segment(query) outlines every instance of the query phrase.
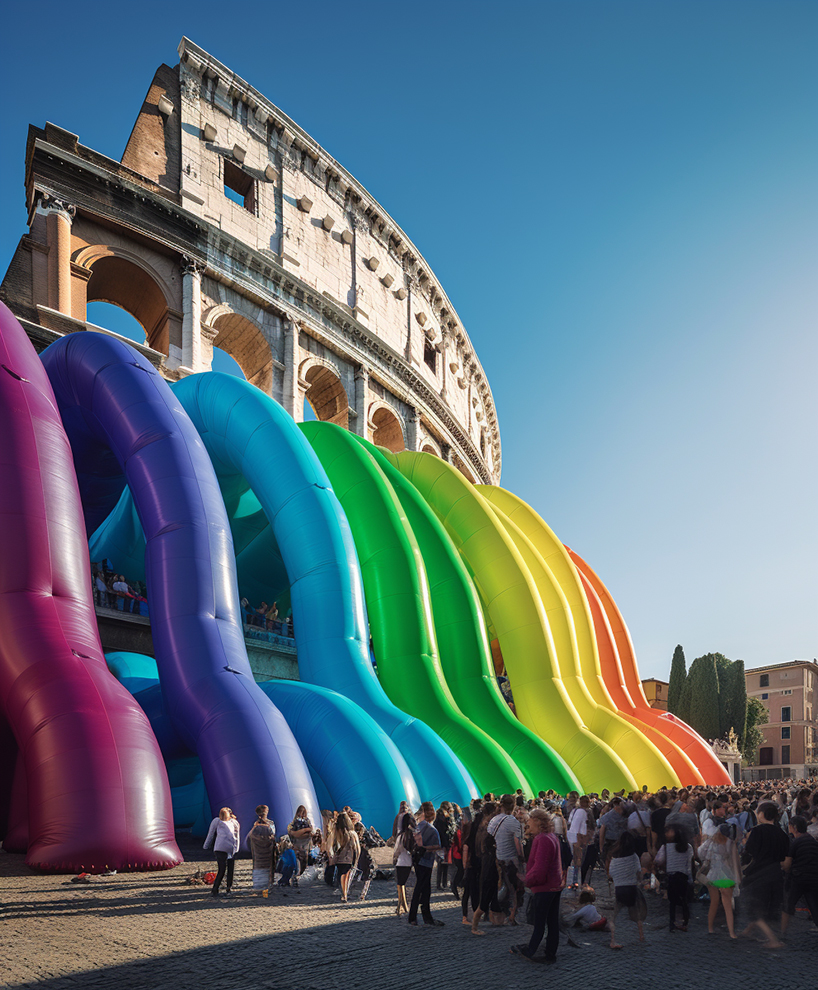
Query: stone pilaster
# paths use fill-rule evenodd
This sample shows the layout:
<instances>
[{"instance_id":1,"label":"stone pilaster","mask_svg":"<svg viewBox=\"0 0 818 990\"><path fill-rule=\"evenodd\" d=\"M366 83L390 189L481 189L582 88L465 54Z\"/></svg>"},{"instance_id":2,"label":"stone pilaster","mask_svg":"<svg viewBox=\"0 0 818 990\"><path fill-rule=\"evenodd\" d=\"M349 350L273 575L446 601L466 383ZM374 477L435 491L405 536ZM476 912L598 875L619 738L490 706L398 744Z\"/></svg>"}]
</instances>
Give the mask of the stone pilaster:
<instances>
[{"instance_id":1,"label":"stone pilaster","mask_svg":"<svg viewBox=\"0 0 818 990\"><path fill-rule=\"evenodd\" d=\"M197 262L185 257L182 265L183 287L182 352L182 366L179 370L184 373L196 373L204 370L202 350L201 303L201 278L204 266Z\"/></svg>"},{"instance_id":2,"label":"stone pilaster","mask_svg":"<svg viewBox=\"0 0 818 990\"><path fill-rule=\"evenodd\" d=\"M299 325L290 319L283 319L282 324L284 339L284 362L282 403L285 409L297 423L303 420L303 404L299 403L300 393L298 377L299 351Z\"/></svg>"},{"instance_id":3,"label":"stone pilaster","mask_svg":"<svg viewBox=\"0 0 818 990\"><path fill-rule=\"evenodd\" d=\"M45 216L48 247L48 306L68 316L72 316L71 299L71 224L77 210L74 206L43 195L36 210Z\"/></svg>"},{"instance_id":4,"label":"stone pilaster","mask_svg":"<svg viewBox=\"0 0 818 990\"><path fill-rule=\"evenodd\" d=\"M407 425L406 449L412 451L417 451L419 448L418 442L419 436L419 424L420 416L417 407L410 407L409 415Z\"/></svg>"},{"instance_id":5,"label":"stone pilaster","mask_svg":"<svg viewBox=\"0 0 818 990\"><path fill-rule=\"evenodd\" d=\"M365 439L369 439L367 424L368 391L369 373L365 367L361 366L355 371L355 386L354 405L356 417L355 428L355 433Z\"/></svg>"}]
</instances>

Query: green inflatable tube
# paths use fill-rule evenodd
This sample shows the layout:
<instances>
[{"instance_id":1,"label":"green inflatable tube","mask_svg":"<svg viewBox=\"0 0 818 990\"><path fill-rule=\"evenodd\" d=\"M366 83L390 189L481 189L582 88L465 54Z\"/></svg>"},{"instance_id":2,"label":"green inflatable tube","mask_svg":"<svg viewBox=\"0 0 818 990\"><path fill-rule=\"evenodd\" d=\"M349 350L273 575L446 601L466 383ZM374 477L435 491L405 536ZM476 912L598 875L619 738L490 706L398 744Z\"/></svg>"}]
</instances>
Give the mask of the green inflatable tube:
<instances>
[{"instance_id":1,"label":"green inflatable tube","mask_svg":"<svg viewBox=\"0 0 818 990\"><path fill-rule=\"evenodd\" d=\"M520 787L528 794L536 794L538 790L552 789L562 794L579 787L579 782L561 757L545 742L516 718L500 692L492 663L485 621L477 592L462 560L443 526L420 494L391 461L391 454L356 436L356 441L368 450L389 481L405 512L421 551L429 582L435 629L443 675L456 703L465 716L488 733L519 768ZM499 793L503 787L487 785L484 790Z\"/></svg>"},{"instance_id":2,"label":"green inflatable tube","mask_svg":"<svg viewBox=\"0 0 818 990\"><path fill-rule=\"evenodd\" d=\"M372 455L348 431L329 423L310 422L300 425L323 466L347 516L360 562L379 678L389 698L411 714L427 723L453 750L483 791L494 789L508 791L527 784L512 760L485 731L471 722L462 714L442 675L433 624L430 591L424 563L410 525L394 490Z\"/></svg>"},{"instance_id":3,"label":"green inflatable tube","mask_svg":"<svg viewBox=\"0 0 818 990\"><path fill-rule=\"evenodd\" d=\"M553 746L575 773L586 791L636 789L636 780L622 759L584 723L564 684L546 610L535 583L521 555L488 502L475 489L455 468L431 454L403 452L393 458L402 473L415 485L438 516L467 564L499 640L513 688L516 708L520 720Z\"/></svg>"}]
</instances>

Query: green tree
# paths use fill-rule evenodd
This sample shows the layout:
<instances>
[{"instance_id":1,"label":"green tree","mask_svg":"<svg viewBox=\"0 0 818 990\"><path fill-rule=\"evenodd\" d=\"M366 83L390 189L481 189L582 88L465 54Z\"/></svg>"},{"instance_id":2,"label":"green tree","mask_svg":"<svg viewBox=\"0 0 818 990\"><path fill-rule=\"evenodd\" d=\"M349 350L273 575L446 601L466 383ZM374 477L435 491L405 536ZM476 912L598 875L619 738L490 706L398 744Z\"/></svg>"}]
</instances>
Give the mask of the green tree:
<instances>
[{"instance_id":1,"label":"green tree","mask_svg":"<svg viewBox=\"0 0 818 990\"><path fill-rule=\"evenodd\" d=\"M668 693L668 711L682 718L680 707L687 673L684 652L681 645L677 645L674 651L670 671Z\"/></svg>"},{"instance_id":2,"label":"green tree","mask_svg":"<svg viewBox=\"0 0 818 990\"><path fill-rule=\"evenodd\" d=\"M747 698L745 673L743 660L736 660L731 665L725 691L724 715L725 732L729 732L731 728L736 732L739 740L739 749L743 744L747 715Z\"/></svg>"},{"instance_id":3,"label":"green tree","mask_svg":"<svg viewBox=\"0 0 818 990\"><path fill-rule=\"evenodd\" d=\"M692 691L693 685L689 673L686 677L682 688L677 711L673 713L686 723L691 724Z\"/></svg>"},{"instance_id":4,"label":"green tree","mask_svg":"<svg viewBox=\"0 0 818 990\"><path fill-rule=\"evenodd\" d=\"M751 764L755 762L758 748L763 740L763 734L759 726L767 723L769 719L767 710L759 698L749 697L746 703L746 724L741 751L745 760Z\"/></svg>"},{"instance_id":5,"label":"green tree","mask_svg":"<svg viewBox=\"0 0 818 990\"><path fill-rule=\"evenodd\" d=\"M719 680L714 655L707 654L694 660L689 670L686 685L689 689L690 701L689 723L704 739L717 739L720 735L719 712Z\"/></svg>"},{"instance_id":6,"label":"green tree","mask_svg":"<svg viewBox=\"0 0 818 990\"><path fill-rule=\"evenodd\" d=\"M730 709L729 701L732 684L732 662L720 653L712 654L716 668L718 683L718 689L719 729L718 738L722 738L730 731L732 713Z\"/></svg>"}]
</instances>

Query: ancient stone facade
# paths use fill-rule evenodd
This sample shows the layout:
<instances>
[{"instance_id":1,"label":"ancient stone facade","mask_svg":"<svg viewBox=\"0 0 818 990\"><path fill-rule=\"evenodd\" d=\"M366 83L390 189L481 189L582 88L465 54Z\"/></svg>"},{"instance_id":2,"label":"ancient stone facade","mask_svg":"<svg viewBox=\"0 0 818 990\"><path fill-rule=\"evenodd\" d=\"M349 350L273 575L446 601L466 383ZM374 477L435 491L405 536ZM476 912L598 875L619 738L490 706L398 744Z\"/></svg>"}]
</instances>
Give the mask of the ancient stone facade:
<instances>
[{"instance_id":1,"label":"ancient stone facade","mask_svg":"<svg viewBox=\"0 0 818 990\"><path fill-rule=\"evenodd\" d=\"M414 245L385 211L351 175L293 121L237 75L187 39L181 39L178 64L157 69L120 163L81 146L77 136L51 124L30 128L26 159L26 188L30 223L2 284L2 296L40 348L60 334L88 329L86 305L95 299L115 303L134 315L147 333L143 351L170 380L210 368L214 344L233 356L251 382L272 396L300 421L305 397L319 419L334 422L391 449L425 449L447 459L473 481L498 483L501 465L500 431L488 382L448 297Z\"/></svg>"}]
</instances>

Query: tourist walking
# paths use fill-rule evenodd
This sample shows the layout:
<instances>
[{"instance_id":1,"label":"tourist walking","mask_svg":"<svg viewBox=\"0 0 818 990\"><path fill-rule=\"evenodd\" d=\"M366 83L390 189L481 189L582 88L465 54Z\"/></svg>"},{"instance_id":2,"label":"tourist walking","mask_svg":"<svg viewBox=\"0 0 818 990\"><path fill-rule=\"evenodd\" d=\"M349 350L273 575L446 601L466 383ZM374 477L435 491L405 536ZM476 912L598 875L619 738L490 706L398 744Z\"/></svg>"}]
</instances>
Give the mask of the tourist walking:
<instances>
[{"instance_id":1,"label":"tourist walking","mask_svg":"<svg viewBox=\"0 0 818 990\"><path fill-rule=\"evenodd\" d=\"M552 964L556 962L560 930L560 896L565 884L565 873L562 866L559 842L552 830L552 818L544 809L534 808L530 813L528 824L529 832L533 838L524 884L531 890L533 897L533 931L528 944L516 945L510 951L530 961L536 961L534 956L545 934L546 936L544 963Z\"/></svg>"},{"instance_id":2,"label":"tourist walking","mask_svg":"<svg viewBox=\"0 0 818 990\"><path fill-rule=\"evenodd\" d=\"M297 808L293 821L288 826L287 833L292 843L298 862L300 875L308 865L309 855L312 844L312 838L314 827L308 815L306 807L302 805Z\"/></svg>"},{"instance_id":3,"label":"tourist walking","mask_svg":"<svg viewBox=\"0 0 818 990\"><path fill-rule=\"evenodd\" d=\"M762 801L756 810L757 824L749 833L742 858L745 864L743 889L751 921L742 934L748 934L754 927L758 927L767 939L765 948L780 948L782 944L772 931L771 923L779 921L782 912L783 890L782 864L789 854L789 838L777 827L778 809L772 801Z\"/></svg>"},{"instance_id":4,"label":"tourist walking","mask_svg":"<svg viewBox=\"0 0 818 990\"><path fill-rule=\"evenodd\" d=\"M273 883L276 865L276 848L275 823L268 818L269 808L265 805L261 805L256 808L257 818L250 830L245 841L251 853L252 859L252 885L254 890L268 889Z\"/></svg>"},{"instance_id":5,"label":"tourist walking","mask_svg":"<svg viewBox=\"0 0 818 990\"><path fill-rule=\"evenodd\" d=\"M203 848L208 849L213 847L217 865L217 874L211 892L211 896L218 897L221 884L226 875L225 892L229 896L232 891L234 868L234 858L239 849L240 839L240 827L238 821L230 808L225 807L220 810L218 817L212 820Z\"/></svg>"},{"instance_id":6,"label":"tourist walking","mask_svg":"<svg viewBox=\"0 0 818 990\"><path fill-rule=\"evenodd\" d=\"M399 918L402 913L408 913L409 909L406 897L405 887L412 870L412 852L414 848L414 830L416 826L416 822L412 814L407 811L400 816L393 853L398 899L396 913Z\"/></svg>"},{"instance_id":7,"label":"tourist walking","mask_svg":"<svg viewBox=\"0 0 818 990\"><path fill-rule=\"evenodd\" d=\"M706 883L710 897L710 906L708 914L708 934L715 934L715 923L720 903L724 910L730 937L735 940L733 902L733 898L737 895L741 872L735 836L734 826L728 823L723 823L699 846L698 855L702 865L697 876Z\"/></svg>"},{"instance_id":8,"label":"tourist walking","mask_svg":"<svg viewBox=\"0 0 818 990\"><path fill-rule=\"evenodd\" d=\"M350 871L356 866L360 853L360 842L347 814L342 812L336 819L331 846L331 855L336 874L340 877L341 899L343 903L347 903L350 878Z\"/></svg>"},{"instance_id":9,"label":"tourist walking","mask_svg":"<svg viewBox=\"0 0 818 990\"><path fill-rule=\"evenodd\" d=\"M781 935L785 935L790 921L795 913L798 902L802 896L814 924L818 927L818 841L807 833L807 820L801 815L796 815L789 818L789 829L791 836L790 855L785 859L784 868L789 876L785 891L785 903L781 919Z\"/></svg>"},{"instance_id":10,"label":"tourist walking","mask_svg":"<svg viewBox=\"0 0 818 990\"><path fill-rule=\"evenodd\" d=\"M445 923L432 917L430 906L432 875L437 853L441 848L440 836L433 824L436 817L433 802L424 802L421 806L422 818L415 831L414 838L417 849L413 856L416 879L416 883L408 915L408 924L417 927L417 912L420 910L425 924L429 926L442 927Z\"/></svg>"},{"instance_id":11,"label":"tourist walking","mask_svg":"<svg viewBox=\"0 0 818 990\"><path fill-rule=\"evenodd\" d=\"M683 828L670 825L665 828L664 842L660 845L656 854L655 865L660 869L664 870L667 876L667 891L669 906L669 923L670 931L679 930L687 932L689 921L688 888L692 878L692 864L694 852ZM681 926L676 925L676 910L681 908L682 922Z\"/></svg>"},{"instance_id":12,"label":"tourist walking","mask_svg":"<svg viewBox=\"0 0 818 990\"><path fill-rule=\"evenodd\" d=\"M614 912L608 922L611 934L610 949L621 949L622 945L616 942L615 934L616 920L620 910L624 908L628 911L628 915L637 925L640 942L645 940L643 924L647 911L645 898L640 887L642 867L640 858L636 851L634 836L625 830L613 847L608 865L608 872L614 884L615 898Z\"/></svg>"}]
</instances>

